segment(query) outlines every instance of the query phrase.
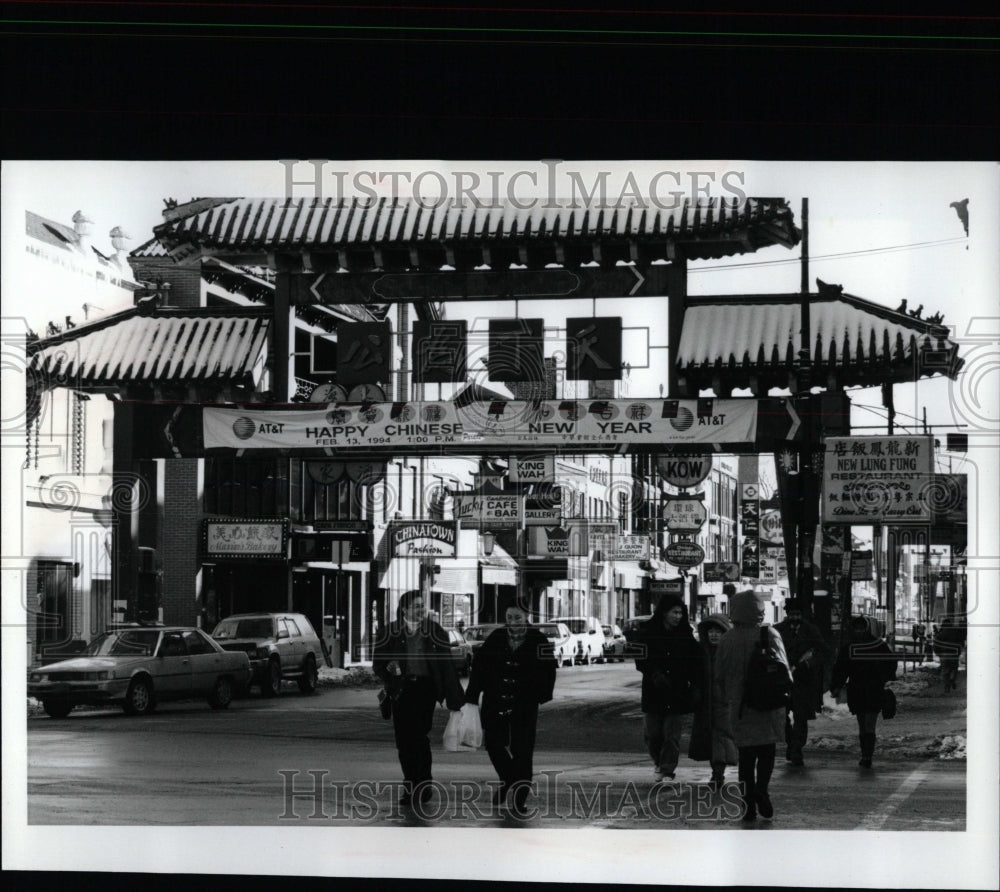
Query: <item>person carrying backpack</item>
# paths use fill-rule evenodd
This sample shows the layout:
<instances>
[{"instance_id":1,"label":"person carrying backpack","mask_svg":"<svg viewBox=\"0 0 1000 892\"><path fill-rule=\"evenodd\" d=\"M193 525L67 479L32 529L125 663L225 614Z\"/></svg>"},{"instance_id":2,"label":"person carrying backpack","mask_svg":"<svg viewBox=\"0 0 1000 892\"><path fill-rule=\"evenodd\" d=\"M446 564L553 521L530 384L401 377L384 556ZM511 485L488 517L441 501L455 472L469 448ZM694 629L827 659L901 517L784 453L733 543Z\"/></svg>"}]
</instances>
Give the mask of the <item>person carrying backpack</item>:
<instances>
[{"instance_id":1,"label":"person carrying backpack","mask_svg":"<svg viewBox=\"0 0 1000 892\"><path fill-rule=\"evenodd\" d=\"M730 617L734 627L722 637L718 645L717 662L722 697L727 702L733 734L739 751L738 772L744 806L742 820L754 821L758 815L769 820L774 812L768 789L774 766L777 742L784 740L786 703L792 680L781 636L772 626L762 626L765 600L751 589L730 597Z\"/></svg>"}]
</instances>

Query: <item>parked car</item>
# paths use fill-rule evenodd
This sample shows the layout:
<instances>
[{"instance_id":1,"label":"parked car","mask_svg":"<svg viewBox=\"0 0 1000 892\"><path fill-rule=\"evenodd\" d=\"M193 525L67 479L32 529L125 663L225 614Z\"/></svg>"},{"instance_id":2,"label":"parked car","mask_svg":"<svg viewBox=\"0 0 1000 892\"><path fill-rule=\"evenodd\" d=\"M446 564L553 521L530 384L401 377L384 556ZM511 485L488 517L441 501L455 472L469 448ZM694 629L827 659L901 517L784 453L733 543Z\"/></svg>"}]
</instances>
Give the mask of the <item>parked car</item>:
<instances>
[{"instance_id":1,"label":"parked car","mask_svg":"<svg viewBox=\"0 0 1000 892\"><path fill-rule=\"evenodd\" d=\"M449 639L450 650L456 669L460 675L467 675L471 667L472 659L472 647L461 632L453 629L447 632Z\"/></svg>"},{"instance_id":2,"label":"parked car","mask_svg":"<svg viewBox=\"0 0 1000 892\"><path fill-rule=\"evenodd\" d=\"M553 649L553 654L559 667L566 664L573 665L574 655L571 635L568 627L563 622L544 622L534 625L547 638Z\"/></svg>"},{"instance_id":3,"label":"parked car","mask_svg":"<svg viewBox=\"0 0 1000 892\"><path fill-rule=\"evenodd\" d=\"M302 693L312 693L317 687L319 662L325 659L322 642L307 618L301 613L264 612L233 615L222 620L212 633L213 639L226 650L247 653L253 673L251 684L259 685L262 695L270 697L280 694L283 679L295 679Z\"/></svg>"},{"instance_id":4,"label":"parked car","mask_svg":"<svg viewBox=\"0 0 1000 892\"><path fill-rule=\"evenodd\" d=\"M95 638L79 656L32 670L28 675L28 695L40 700L46 713L53 718L64 718L77 705L106 705L119 702L127 714L143 715L152 711L158 701L205 697L213 708L226 708L237 691L244 690L250 682L251 670L247 654L227 652L201 630L189 627L166 626L112 630Z\"/></svg>"},{"instance_id":5,"label":"parked car","mask_svg":"<svg viewBox=\"0 0 1000 892\"><path fill-rule=\"evenodd\" d=\"M554 621L564 623L569 629L571 636L571 648L574 654L574 661L589 665L593 662L603 659L604 634L599 621L593 617L557 617Z\"/></svg>"},{"instance_id":6,"label":"parked car","mask_svg":"<svg viewBox=\"0 0 1000 892\"><path fill-rule=\"evenodd\" d=\"M625 657L626 643L626 639L620 627L614 624L603 624L602 628L605 637L604 642L604 651L603 660L608 661L619 660L624 661Z\"/></svg>"},{"instance_id":7,"label":"parked car","mask_svg":"<svg viewBox=\"0 0 1000 892\"><path fill-rule=\"evenodd\" d=\"M624 620L621 627L626 641L626 656L633 658L636 656L639 650L637 643L638 632L645 623L653 617L651 615L640 615Z\"/></svg>"},{"instance_id":8,"label":"parked car","mask_svg":"<svg viewBox=\"0 0 1000 892\"><path fill-rule=\"evenodd\" d=\"M464 636L470 647L470 654L474 658L476 651L493 631L499 628L503 628L504 624L483 624L467 626L464 631Z\"/></svg>"}]
</instances>

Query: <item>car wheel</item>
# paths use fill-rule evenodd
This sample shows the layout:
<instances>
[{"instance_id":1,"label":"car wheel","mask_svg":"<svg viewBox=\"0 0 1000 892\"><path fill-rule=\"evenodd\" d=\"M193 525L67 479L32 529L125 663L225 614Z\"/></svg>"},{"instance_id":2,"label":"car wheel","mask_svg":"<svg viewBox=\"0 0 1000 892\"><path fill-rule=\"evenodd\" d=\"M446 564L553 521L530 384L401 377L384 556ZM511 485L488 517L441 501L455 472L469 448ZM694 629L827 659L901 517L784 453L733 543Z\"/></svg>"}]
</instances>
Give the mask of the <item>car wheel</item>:
<instances>
[{"instance_id":1,"label":"car wheel","mask_svg":"<svg viewBox=\"0 0 1000 892\"><path fill-rule=\"evenodd\" d=\"M315 692L318 682L318 671L315 657L310 653L306 658L303 673L297 681L300 692L307 694Z\"/></svg>"},{"instance_id":2,"label":"car wheel","mask_svg":"<svg viewBox=\"0 0 1000 892\"><path fill-rule=\"evenodd\" d=\"M218 678L208 699L210 706L215 709L224 709L228 707L232 701L234 692L232 680L227 676L222 676Z\"/></svg>"},{"instance_id":3,"label":"car wheel","mask_svg":"<svg viewBox=\"0 0 1000 892\"><path fill-rule=\"evenodd\" d=\"M42 701L43 709L47 715L53 718L63 718L67 716L73 708L73 705L65 701L61 700L46 699Z\"/></svg>"},{"instance_id":4,"label":"car wheel","mask_svg":"<svg viewBox=\"0 0 1000 892\"><path fill-rule=\"evenodd\" d=\"M278 696L281 690L282 675L279 661L276 659L271 659L260 685L261 689L262 695L266 697L273 697Z\"/></svg>"},{"instance_id":5,"label":"car wheel","mask_svg":"<svg viewBox=\"0 0 1000 892\"><path fill-rule=\"evenodd\" d=\"M154 710L154 702L152 686L149 680L144 678L136 678L130 684L126 694L123 706L124 711L130 715L146 715Z\"/></svg>"}]
</instances>

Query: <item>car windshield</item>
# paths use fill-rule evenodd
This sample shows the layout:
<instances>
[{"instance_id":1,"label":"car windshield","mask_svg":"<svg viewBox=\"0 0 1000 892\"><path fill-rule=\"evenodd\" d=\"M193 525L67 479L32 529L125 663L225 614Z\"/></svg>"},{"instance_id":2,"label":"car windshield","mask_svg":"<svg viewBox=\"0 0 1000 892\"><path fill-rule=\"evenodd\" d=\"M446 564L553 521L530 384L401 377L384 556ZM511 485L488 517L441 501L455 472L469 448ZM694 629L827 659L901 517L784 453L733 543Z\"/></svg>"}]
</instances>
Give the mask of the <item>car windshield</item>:
<instances>
[{"instance_id":1,"label":"car windshield","mask_svg":"<svg viewBox=\"0 0 1000 892\"><path fill-rule=\"evenodd\" d=\"M562 620L573 634L580 634L586 632L587 628L586 620L582 619L567 619Z\"/></svg>"},{"instance_id":2,"label":"car windshield","mask_svg":"<svg viewBox=\"0 0 1000 892\"><path fill-rule=\"evenodd\" d=\"M242 638L267 638L273 636L272 623L271 619L267 617L259 618L235 619L223 620L215 629L212 637L220 640Z\"/></svg>"},{"instance_id":3,"label":"car windshield","mask_svg":"<svg viewBox=\"0 0 1000 892\"><path fill-rule=\"evenodd\" d=\"M118 632L107 632L96 638L86 647L82 654L92 656L150 656L154 652L160 633L155 630L131 630Z\"/></svg>"}]
</instances>

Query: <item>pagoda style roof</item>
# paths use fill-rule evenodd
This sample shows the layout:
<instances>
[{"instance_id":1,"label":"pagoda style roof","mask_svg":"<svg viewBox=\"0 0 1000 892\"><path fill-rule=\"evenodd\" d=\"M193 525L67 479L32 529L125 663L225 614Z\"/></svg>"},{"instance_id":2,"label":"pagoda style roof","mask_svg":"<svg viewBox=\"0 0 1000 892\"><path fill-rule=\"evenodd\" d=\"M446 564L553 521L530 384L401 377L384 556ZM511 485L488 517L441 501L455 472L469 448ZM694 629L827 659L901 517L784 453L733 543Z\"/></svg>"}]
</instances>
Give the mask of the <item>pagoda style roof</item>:
<instances>
[{"instance_id":1,"label":"pagoda style roof","mask_svg":"<svg viewBox=\"0 0 1000 892\"><path fill-rule=\"evenodd\" d=\"M728 396L734 388L748 388L756 395L765 396L770 388L789 388L789 375L796 375L800 360L802 316L800 294L688 297L676 363L683 394L696 394L701 389L713 389L717 396ZM954 378L964 363L957 355L957 345L949 338L950 330L945 325L896 311L841 291L837 286L823 286L818 293L809 295L811 384L829 389L910 381L942 373Z\"/></svg>"},{"instance_id":2,"label":"pagoda style roof","mask_svg":"<svg viewBox=\"0 0 1000 892\"><path fill-rule=\"evenodd\" d=\"M708 259L752 252L771 245L794 246L801 238L786 200L778 198L748 198L743 201L682 202L675 208L630 206L592 207L568 199L530 202L491 201L487 204L448 201L436 207L416 199L217 198L205 199L171 208L164 223L154 228L155 237L176 260L198 253L255 259L272 253L334 253L343 271L437 269L446 264L459 270L485 266L498 270L513 262L532 268L561 264L670 261L679 255L692 259Z\"/></svg>"}]
</instances>

